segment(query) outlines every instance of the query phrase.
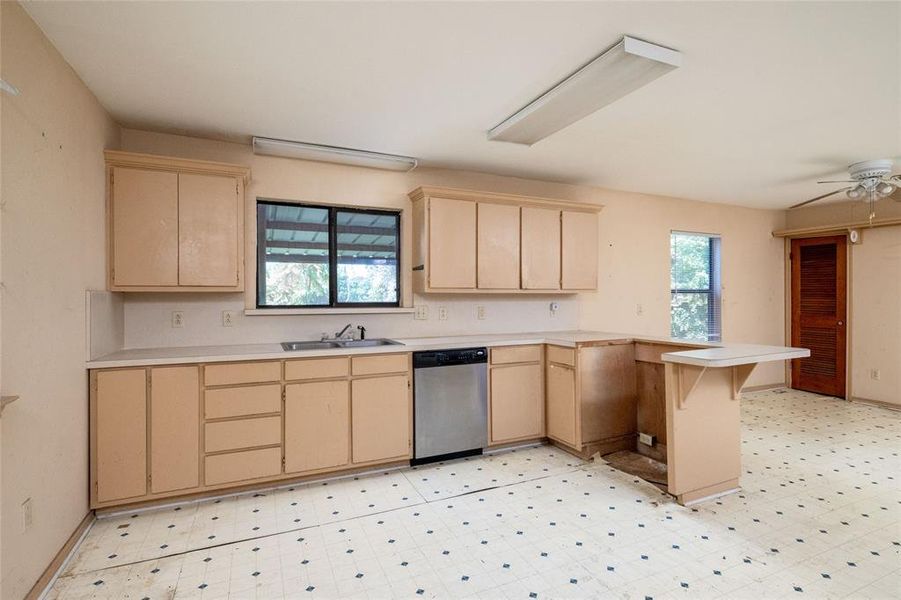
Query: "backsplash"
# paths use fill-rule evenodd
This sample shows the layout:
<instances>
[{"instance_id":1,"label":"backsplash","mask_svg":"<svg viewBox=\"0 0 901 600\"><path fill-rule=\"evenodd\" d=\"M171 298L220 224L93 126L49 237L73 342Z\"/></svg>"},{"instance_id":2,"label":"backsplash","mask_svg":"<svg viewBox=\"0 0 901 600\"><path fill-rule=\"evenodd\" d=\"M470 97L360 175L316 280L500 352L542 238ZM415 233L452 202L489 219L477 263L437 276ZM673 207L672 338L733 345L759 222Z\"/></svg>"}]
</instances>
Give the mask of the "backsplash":
<instances>
[{"instance_id":1,"label":"backsplash","mask_svg":"<svg viewBox=\"0 0 901 600\"><path fill-rule=\"evenodd\" d=\"M366 327L368 337L413 337L578 329L580 319L580 305L578 296L547 296L507 298L484 296L462 299L458 296L415 296L415 304L429 306L428 320L415 320L412 313L390 314L245 315L243 294L124 294L125 348L267 343L295 340L319 339L323 333L333 334L349 323ZM222 326L222 312L226 310L235 312L235 319L231 327ZM172 311L182 311L183 327L172 327ZM485 319L477 319L477 309L481 305L485 310ZM447 309L447 320L439 320L440 307ZM560 305L555 315L551 317L550 302Z\"/></svg>"}]
</instances>

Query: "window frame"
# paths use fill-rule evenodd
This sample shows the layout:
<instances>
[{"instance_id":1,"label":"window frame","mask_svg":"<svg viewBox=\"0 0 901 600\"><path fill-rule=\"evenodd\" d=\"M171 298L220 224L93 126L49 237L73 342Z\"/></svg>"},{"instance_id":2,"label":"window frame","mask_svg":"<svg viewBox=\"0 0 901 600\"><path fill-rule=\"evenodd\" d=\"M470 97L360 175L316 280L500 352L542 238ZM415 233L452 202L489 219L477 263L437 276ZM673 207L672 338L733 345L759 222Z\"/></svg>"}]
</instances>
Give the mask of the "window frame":
<instances>
[{"instance_id":1,"label":"window frame","mask_svg":"<svg viewBox=\"0 0 901 600\"><path fill-rule=\"evenodd\" d=\"M695 294L707 296L707 331L706 340L710 342L722 342L722 336L722 276L721 272L722 254L722 239L720 234L703 233L672 230L670 234L670 245L672 249L673 236L678 235L700 237L705 237L708 241L708 287L695 289L670 287L671 297L670 317L671 321L670 333L672 336L672 320L673 316L672 299L676 294ZM670 270L671 283L673 266L671 259ZM694 338L673 338L690 340Z\"/></svg>"},{"instance_id":2,"label":"window frame","mask_svg":"<svg viewBox=\"0 0 901 600\"><path fill-rule=\"evenodd\" d=\"M402 277L401 266L402 210L335 205L316 204L257 198L255 207L257 228L256 237L256 285L254 303L255 308L259 310L309 309L400 308L402 304ZM329 304L272 305L260 304L261 294L265 286L266 259L265 248L265 221L261 216L260 205L288 206L324 210L328 211L328 248ZM396 275L395 280L396 300L392 302L338 302L338 287L337 270L338 266L337 243L337 212L344 212L394 217L396 234L395 254L396 258Z\"/></svg>"}]
</instances>

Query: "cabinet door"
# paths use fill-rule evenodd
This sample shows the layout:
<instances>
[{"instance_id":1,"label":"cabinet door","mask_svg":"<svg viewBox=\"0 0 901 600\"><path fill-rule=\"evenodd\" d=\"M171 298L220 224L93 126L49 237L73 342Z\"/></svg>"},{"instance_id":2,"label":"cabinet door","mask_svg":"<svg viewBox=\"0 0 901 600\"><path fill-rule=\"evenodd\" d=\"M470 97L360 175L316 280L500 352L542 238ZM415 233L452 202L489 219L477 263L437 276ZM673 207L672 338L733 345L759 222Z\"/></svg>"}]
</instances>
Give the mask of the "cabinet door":
<instances>
[{"instance_id":1,"label":"cabinet door","mask_svg":"<svg viewBox=\"0 0 901 600\"><path fill-rule=\"evenodd\" d=\"M151 492L156 493L192 488L199 485L199 463L200 459L199 440L200 403L199 388L199 366L152 368L151 373L151 424L150 428L151 444Z\"/></svg>"},{"instance_id":2,"label":"cabinet door","mask_svg":"<svg viewBox=\"0 0 901 600\"><path fill-rule=\"evenodd\" d=\"M542 208L525 207L521 209L521 255L522 289L560 290L560 270L561 250L560 227L560 211Z\"/></svg>"},{"instance_id":3,"label":"cabinet door","mask_svg":"<svg viewBox=\"0 0 901 600\"><path fill-rule=\"evenodd\" d=\"M350 402L349 385L346 380L340 380L287 385L285 389L285 473L293 473L346 465L350 459Z\"/></svg>"},{"instance_id":4,"label":"cabinet door","mask_svg":"<svg viewBox=\"0 0 901 600\"><path fill-rule=\"evenodd\" d=\"M99 502L104 502L142 496L147 493L146 416L146 371L142 369L129 369L97 372L94 405L96 484L96 497Z\"/></svg>"},{"instance_id":5,"label":"cabinet door","mask_svg":"<svg viewBox=\"0 0 901 600\"><path fill-rule=\"evenodd\" d=\"M544 396L542 392L542 368L540 364L493 367L491 373L490 399L491 407L491 439L493 443L540 437L544 435Z\"/></svg>"},{"instance_id":6,"label":"cabinet door","mask_svg":"<svg viewBox=\"0 0 901 600\"><path fill-rule=\"evenodd\" d=\"M114 167L110 193L112 264L112 285L117 286L176 286L178 282L178 177L175 173L128 168Z\"/></svg>"},{"instance_id":7,"label":"cabinet door","mask_svg":"<svg viewBox=\"0 0 901 600\"><path fill-rule=\"evenodd\" d=\"M222 286L233 287L238 285L238 261L239 257L238 238L239 183L235 177L181 173L178 177L178 284L184 286Z\"/></svg>"},{"instance_id":8,"label":"cabinet door","mask_svg":"<svg viewBox=\"0 0 901 600\"><path fill-rule=\"evenodd\" d=\"M429 198L429 288L476 288L476 203L472 202L439 198Z\"/></svg>"},{"instance_id":9,"label":"cabinet door","mask_svg":"<svg viewBox=\"0 0 901 600\"><path fill-rule=\"evenodd\" d=\"M518 206L510 205L478 203L478 254L478 275L477 284L480 289L519 289L520 285L520 210Z\"/></svg>"},{"instance_id":10,"label":"cabinet door","mask_svg":"<svg viewBox=\"0 0 901 600\"><path fill-rule=\"evenodd\" d=\"M561 217L562 239L562 288L566 290L597 290L598 278L598 215L594 213L588 213L563 211Z\"/></svg>"},{"instance_id":11,"label":"cabinet door","mask_svg":"<svg viewBox=\"0 0 901 600\"><path fill-rule=\"evenodd\" d=\"M362 463L394 459L399 460L411 457L411 401L409 393L409 379L406 375L353 380L352 385L352 454L354 463Z\"/></svg>"},{"instance_id":12,"label":"cabinet door","mask_svg":"<svg viewBox=\"0 0 901 600\"><path fill-rule=\"evenodd\" d=\"M579 446L576 437L575 374L574 369L550 363L547 368L547 435L575 447Z\"/></svg>"}]
</instances>

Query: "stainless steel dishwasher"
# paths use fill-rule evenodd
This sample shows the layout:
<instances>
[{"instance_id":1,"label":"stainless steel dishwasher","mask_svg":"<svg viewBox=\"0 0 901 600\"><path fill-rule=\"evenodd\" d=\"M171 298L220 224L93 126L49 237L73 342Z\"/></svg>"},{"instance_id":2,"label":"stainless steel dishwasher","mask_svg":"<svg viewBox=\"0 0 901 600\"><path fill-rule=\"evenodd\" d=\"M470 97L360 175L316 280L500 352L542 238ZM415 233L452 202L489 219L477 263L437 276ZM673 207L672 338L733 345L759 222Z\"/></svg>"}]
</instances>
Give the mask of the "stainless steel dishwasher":
<instances>
[{"instance_id":1,"label":"stainless steel dishwasher","mask_svg":"<svg viewBox=\"0 0 901 600\"><path fill-rule=\"evenodd\" d=\"M416 464L481 453L487 444L487 348L469 348L465 349L413 352L414 383L414 459L411 463Z\"/></svg>"}]
</instances>

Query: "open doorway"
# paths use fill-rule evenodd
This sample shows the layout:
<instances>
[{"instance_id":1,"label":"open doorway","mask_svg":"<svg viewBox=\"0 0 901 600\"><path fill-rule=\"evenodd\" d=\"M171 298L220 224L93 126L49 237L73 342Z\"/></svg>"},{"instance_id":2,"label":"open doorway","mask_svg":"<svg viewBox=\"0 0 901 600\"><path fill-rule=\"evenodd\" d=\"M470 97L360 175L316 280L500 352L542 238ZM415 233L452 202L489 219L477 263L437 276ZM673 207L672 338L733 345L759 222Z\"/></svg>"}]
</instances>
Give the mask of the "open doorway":
<instances>
[{"instance_id":1,"label":"open doorway","mask_svg":"<svg viewBox=\"0 0 901 600\"><path fill-rule=\"evenodd\" d=\"M811 354L809 358L793 360L791 370L792 388L844 398L846 388L847 298L847 239L845 235L794 239L791 243L791 346L810 348Z\"/></svg>"}]
</instances>

